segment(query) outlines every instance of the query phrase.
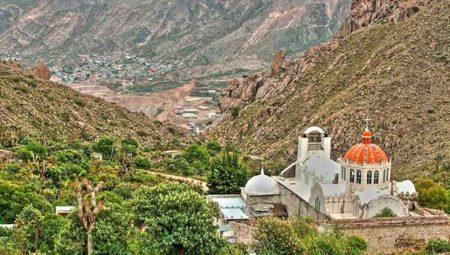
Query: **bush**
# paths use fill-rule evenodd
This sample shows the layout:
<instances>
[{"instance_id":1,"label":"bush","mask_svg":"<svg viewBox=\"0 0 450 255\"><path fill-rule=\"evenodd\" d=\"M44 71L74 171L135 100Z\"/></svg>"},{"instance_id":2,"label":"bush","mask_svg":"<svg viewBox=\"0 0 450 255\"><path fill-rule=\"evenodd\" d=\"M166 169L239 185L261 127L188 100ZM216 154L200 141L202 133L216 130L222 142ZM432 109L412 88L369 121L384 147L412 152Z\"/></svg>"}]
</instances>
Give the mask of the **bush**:
<instances>
[{"instance_id":1,"label":"bush","mask_svg":"<svg viewBox=\"0 0 450 255\"><path fill-rule=\"evenodd\" d=\"M236 105L234 107L233 105L230 109L231 115L234 119L235 118L239 117L240 109L240 107Z\"/></svg>"},{"instance_id":2,"label":"bush","mask_svg":"<svg viewBox=\"0 0 450 255\"><path fill-rule=\"evenodd\" d=\"M13 175L17 173L21 170L21 166L19 164L13 163L12 164L8 164L5 169L6 170L8 174Z\"/></svg>"},{"instance_id":3,"label":"bush","mask_svg":"<svg viewBox=\"0 0 450 255\"><path fill-rule=\"evenodd\" d=\"M382 218L387 217L394 217L398 216L392 211L392 209L385 207L387 208L382 209L379 213L374 216L377 217Z\"/></svg>"},{"instance_id":4,"label":"bush","mask_svg":"<svg viewBox=\"0 0 450 255\"><path fill-rule=\"evenodd\" d=\"M418 200L420 205L425 207L443 210L450 210L450 198L448 192L443 185L437 183L430 179L425 179L418 181L416 187L419 194Z\"/></svg>"},{"instance_id":5,"label":"bush","mask_svg":"<svg viewBox=\"0 0 450 255\"><path fill-rule=\"evenodd\" d=\"M135 164L137 168L148 170L152 168L152 163L148 158L141 156L137 156L135 160Z\"/></svg>"},{"instance_id":6,"label":"bush","mask_svg":"<svg viewBox=\"0 0 450 255\"><path fill-rule=\"evenodd\" d=\"M450 242L445 240L439 239L430 239L432 240L428 241L427 245L425 249L425 250L431 254L441 253L450 252Z\"/></svg>"},{"instance_id":7,"label":"bush","mask_svg":"<svg viewBox=\"0 0 450 255\"><path fill-rule=\"evenodd\" d=\"M362 238L358 236L349 236L346 241L347 249L347 250L346 254L351 255L356 255L363 254L363 252L367 249L368 245L366 241Z\"/></svg>"}]
</instances>

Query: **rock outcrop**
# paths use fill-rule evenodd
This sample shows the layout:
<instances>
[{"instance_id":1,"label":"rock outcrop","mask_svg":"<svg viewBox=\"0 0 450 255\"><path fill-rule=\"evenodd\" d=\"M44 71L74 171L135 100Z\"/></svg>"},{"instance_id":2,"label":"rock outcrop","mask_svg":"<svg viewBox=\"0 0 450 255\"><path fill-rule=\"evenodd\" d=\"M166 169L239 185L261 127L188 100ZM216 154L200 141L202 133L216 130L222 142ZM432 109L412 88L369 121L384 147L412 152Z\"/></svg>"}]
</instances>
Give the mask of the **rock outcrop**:
<instances>
[{"instance_id":1,"label":"rock outcrop","mask_svg":"<svg viewBox=\"0 0 450 255\"><path fill-rule=\"evenodd\" d=\"M354 32L371 24L379 22L393 22L395 23L404 20L420 10L429 0L416 0L412 1L396 0L353 0L352 2L350 15L343 24L338 34L338 36L344 37L349 35Z\"/></svg>"},{"instance_id":2,"label":"rock outcrop","mask_svg":"<svg viewBox=\"0 0 450 255\"><path fill-rule=\"evenodd\" d=\"M286 51L285 49L281 49L280 51L273 56L272 61L271 69L272 71L272 75L275 75L279 73L280 71L286 67L284 66L286 55Z\"/></svg>"},{"instance_id":3,"label":"rock outcrop","mask_svg":"<svg viewBox=\"0 0 450 255\"><path fill-rule=\"evenodd\" d=\"M48 66L44 60L40 59L39 59L32 68L31 70L34 75L44 80L50 80L50 79L52 75L50 70Z\"/></svg>"}]
</instances>

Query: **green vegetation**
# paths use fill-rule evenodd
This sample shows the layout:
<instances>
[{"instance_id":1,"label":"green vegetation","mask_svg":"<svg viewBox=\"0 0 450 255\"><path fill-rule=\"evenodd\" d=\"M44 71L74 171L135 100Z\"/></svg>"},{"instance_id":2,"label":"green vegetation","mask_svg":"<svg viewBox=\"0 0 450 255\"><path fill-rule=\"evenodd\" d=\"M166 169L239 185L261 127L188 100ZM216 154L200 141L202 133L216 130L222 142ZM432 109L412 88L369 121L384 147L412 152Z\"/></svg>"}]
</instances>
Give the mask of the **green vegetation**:
<instances>
[{"instance_id":1,"label":"green vegetation","mask_svg":"<svg viewBox=\"0 0 450 255\"><path fill-rule=\"evenodd\" d=\"M385 207L387 208L382 209L379 213L375 215L375 217L380 218L392 217L396 217L396 215L392 210L392 209Z\"/></svg>"},{"instance_id":2,"label":"green vegetation","mask_svg":"<svg viewBox=\"0 0 450 255\"><path fill-rule=\"evenodd\" d=\"M418 197L419 204L425 207L438 209L446 211L448 213L450 213L450 189L446 189L443 185L436 182L430 179L422 179L416 182L416 188L419 195L419 199Z\"/></svg>"},{"instance_id":3,"label":"green vegetation","mask_svg":"<svg viewBox=\"0 0 450 255\"><path fill-rule=\"evenodd\" d=\"M277 219L268 218L260 221L258 223L254 238L255 238L254 248L255 254L270 255L295 255L299 254L320 255L328 254L339 255L352 255L363 254L367 248L367 244L365 240L360 237L352 236L345 238L338 230L334 229L333 231L324 233L318 232L309 219L300 219L288 221L284 221Z\"/></svg>"},{"instance_id":4,"label":"green vegetation","mask_svg":"<svg viewBox=\"0 0 450 255\"><path fill-rule=\"evenodd\" d=\"M210 165L210 169L208 179L208 184L211 194L231 194L240 192L239 188L244 186L248 178L249 173L245 165L241 164L237 153L226 152L225 154L213 160Z\"/></svg>"},{"instance_id":5,"label":"green vegetation","mask_svg":"<svg viewBox=\"0 0 450 255\"><path fill-rule=\"evenodd\" d=\"M49 142L45 144L31 139L24 139L8 149L16 153L17 159L0 164L0 224L17 224L13 230L0 229L0 253L23 254L35 253L44 254L176 254L183 252L187 254L246 254L245 248L226 243L218 234L213 224L213 218L219 214L215 205L207 202L201 190L196 187L190 187L185 184L171 183L161 179L148 171L167 172L168 163L174 160L184 162L186 168L199 174L207 174L213 162L227 156L217 142L189 145L177 159L168 158L161 150L143 148L137 140L130 138L118 139L109 136L105 136L92 143L77 141L66 143ZM76 207L68 216L55 215L54 207L62 205L71 205ZM94 153L101 153L104 160L100 160ZM212 158L209 152L217 157Z\"/></svg>"}]
</instances>

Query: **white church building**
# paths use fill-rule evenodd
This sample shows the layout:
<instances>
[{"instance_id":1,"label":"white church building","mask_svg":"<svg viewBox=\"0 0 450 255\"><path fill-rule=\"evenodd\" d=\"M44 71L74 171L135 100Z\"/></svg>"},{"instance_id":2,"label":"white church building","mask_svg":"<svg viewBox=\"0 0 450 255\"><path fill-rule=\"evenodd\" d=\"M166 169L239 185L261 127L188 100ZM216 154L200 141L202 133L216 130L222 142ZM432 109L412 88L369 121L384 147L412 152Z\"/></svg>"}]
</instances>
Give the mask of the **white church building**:
<instances>
[{"instance_id":1,"label":"white church building","mask_svg":"<svg viewBox=\"0 0 450 255\"><path fill-rule=\"evenodd\" d=\"M235 220L252 218L271 215L288 217L298 215L308 216L316 220L362 219L374 217L384 209L389 208L398 217L413 215L413 211L417 195L414 184L408 180L400 182L391 180L391 160L380 146L372 143L372 135L368 128L362 133L361 142L353 146L340 158L336 161L331 158L331 138L320 127L309 127L298 140L298 152L296 161L281 172L280 176L266 176L263 169L260 175L252 177L241 190L241 195L213 195L208 198L218 203L223 214L233 209L236 215L222 215L226 218ZM239 208L233 208L232 200L239 201Z\"/></svg>"}]
</instances>

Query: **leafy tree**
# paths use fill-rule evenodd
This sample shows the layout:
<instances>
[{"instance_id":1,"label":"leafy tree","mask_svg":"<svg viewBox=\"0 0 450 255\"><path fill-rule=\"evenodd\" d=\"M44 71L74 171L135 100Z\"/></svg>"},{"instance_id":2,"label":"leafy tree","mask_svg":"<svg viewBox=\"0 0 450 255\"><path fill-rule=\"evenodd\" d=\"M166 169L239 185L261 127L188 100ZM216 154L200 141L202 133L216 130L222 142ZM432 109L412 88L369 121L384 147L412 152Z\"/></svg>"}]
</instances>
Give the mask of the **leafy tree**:
<instances>
[{"instance_id":1,"label":"leafy tree","mask_svg":"<svg viewBox=\"0 0 450 255\"><path fill-rule=\"evenodd\" d=\"M237 193L239 192L239 188L244 186L247 180L248 176L248 171L246 167L240 163L239 159L236 153L231 154L227 152L223 156L216 158L211 162L209 174L208 179L208 185L210 189L210 193L217 194L224 194Z\"/></svg>"},{"instance_id":2,"label":"leafy tree","mask_svg":"<svg viewBox=\"0 0 450 255\"><path fill-rule=\"evenodd\" d=\"M72 149L65 149L67 150L63 150L55 152L53 155L57 162L64 163L72 163L77 164L81 163L83 159L83 155L80 151Z\"/></svg>"},{"instance_id":3,"label":"leafy tree","mask_svg":"<svg viewBox=\"0 0 450 255\"><path fill-rule=\"evenodd\" d=\"M203 146L198 144L194 144L187 148L183 154L183 157L191 164L196 161L198 161L204 165L208 165L210 157L210 156L207 149Z\"/></svg>"},{"instance_id":4,"label":"leafy tree","mask_svg":"<svg viewBox=\"0 0 450 255\"><path fill-rule=\"evenodd\" d=\"M345 240L340 236L333 233L327 233L325 234L320 234L314 235L309 238L306 238L304 242L308 245L308 254L313 255L346 255L346 247Z\"/></svg>"},{"instance_id":5,"label":"leafy tree","mask_svg":"<svg viewBox=\"0 0 450 255\"><path fill-rule=\"evenodd\" d=\"M396 217L396 215L390 208L386 207L387 208L382 209L379 213L374 216L376 217L382 218L385 217Z\"/></svg>"},{"instance_id":6,"label":"leafy tree","mask_svg":"<svg viewBox=\"0 0 450 255\"><path fill-rule=\"evenodd\" d=\"M46 157L48 153L48 151L46 147L40 143L33 140L32 140L27 141L19 150L19 157L22 159L27 161L40 159Z\"/></svg>"},{"instance_id":7,"label":"leafy tree","mask_svg":"<svg viewBox=\"0 0 450 255\"><path fill-rule=\"evenodd\" d=\"M24 237L19 241L23 244L20 252L21 254L34 252L32 253L39 254L39 243L43 233L43 216L41 212L31 206L26 206L23 210L18 216L15 222L17 226L15 230L18 236Z\"/></svg>"},{"instance_id":8,"label":"leafy tree","mask_svg":"<svg viewBox=\"0 0 450 255\"><path fill-rule=\"evenodd\" d=\"M139 147L139 144L137 140L130 138L126 138L128 139L123 139L121 142L121 151L126 154L130 154L134 156L137 155L137 151Z\"/></svg>"},{"instance_id":9,"label":"leafy tree","mask_svg":"<svg viewBox=\"0 0 450 255\"><path fill-rule=\"evenodd\" d=\"M292 224L288 221L284 221L277 219L271 218L267 218L269 219L264 219L258 222L256 231L254 235L254 244L253 249L256 254L261 255L293 255L302 254L305 250L301 244L301 240L298 234Z\"/></svg>"},{"instance_id":10,"label":"leafy tree","mask_svg":"<svg viewBox=\"0 0 450 255\"><path fill-rule=\"evenodd\" d=\"M103 137L99 139L97 143L93 144L92 148L93 148L94 151L98 153L102 153L103 157L106 158L111 159L115 153L114 140L113 138L107 136L103 136Z\"/></svg>"},{"instance_id":11,"label":"leafy tree","mask_svg":"<svg viewBox=\"0 0 450 255\"><path fill-rule=\"evenodd\" d=\"M9 224L13 223L15 220L17 215L28 205L32 205L33 207L38 209L42 212L52 212L52 206L40 196L32 190L27 190L27 186L20 186L5 182L0 180L0 223ZM28 186L32 184L29 180Z\"/></svg>"},{"instance_id":12,"label":"leafy tree","mask_svg":"<svg viewBox=\"0 0 450 255\"><path fill-rule=\"evenodd\" d=\"M218 209L212 204L206 202L205 198L192 190L187 185L181 184L170 183L166 184L161 184L151 188L144 187L135 192L132 203L138 227L144 229L139 238L139 243L143 254L217 254L223 245L222 241L213 225L213 217L218 215Z\"/></svg>"},{"instance_id":13,"label":"leafy tree","mask_svg":"<svg viewBox=\"0 0 450 255\"><path fill-rule=\"evenodd\" d=\"M101 211L92 234L93 234L94 251L93 254L100 254L123 255L132 254L128 242L132 238L133 232L133 226L132 222L133 216L128 210L117 205L113 205L112 207Z\"/></svg>"},{"instance_id":14,"label":"leafy tree","mask_svg":"<svg viewBox=\"0 0 450 255\"><path fill-rule=\"evenodd\" d=\"M211 141L207 143L206 147L208 151L208 153L212 156L216 156L222 149L221 144L216 141Z\"/></svg>"},{"instance_id":15,"label":"leafy tree","mask_svg":"<svg viewBox=\"0 0 450 255\"><path fill-rule=\"evenodd\" d=\"M248 254L247 249L248 248L241 244L232 244L227 242L227 244L226 242L221 250L220 249L219 255L246 255Z\"/></svg>"}]
</instances>

